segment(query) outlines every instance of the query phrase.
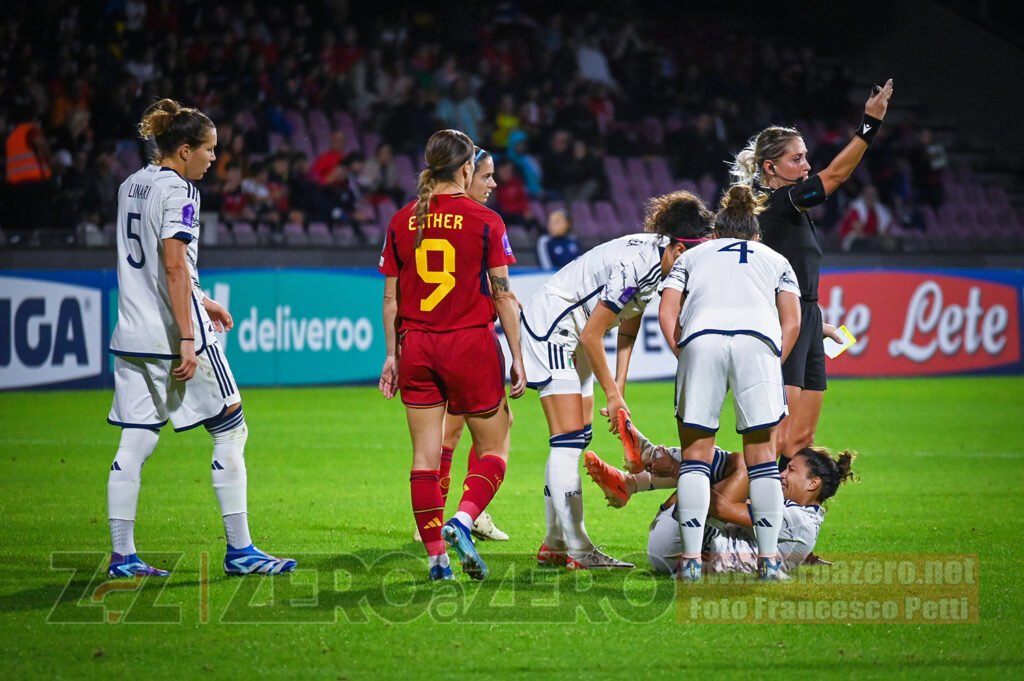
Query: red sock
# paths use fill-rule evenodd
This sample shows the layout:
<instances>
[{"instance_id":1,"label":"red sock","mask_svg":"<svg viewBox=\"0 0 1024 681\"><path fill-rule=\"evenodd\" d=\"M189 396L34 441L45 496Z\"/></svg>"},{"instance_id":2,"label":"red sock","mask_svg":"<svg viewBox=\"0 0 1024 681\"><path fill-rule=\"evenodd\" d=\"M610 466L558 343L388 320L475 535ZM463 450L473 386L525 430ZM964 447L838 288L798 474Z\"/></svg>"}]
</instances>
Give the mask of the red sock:
<instances>
[{"instance_id":1,"label":"red sock","mask_svg":"<svg viewBox=\"0 0 1024 681\"><path fill-rule=\"evenodd\" d=\"M441 536L441 529L443 525L443 504L439 480L438 472L431 470L412 470L410 476L410 483L413 513L418 528L424 545L429 556L439 555L445 552L444 542Z\"/></svg>"},{"instance_id":2,"label":"red sock","mask_svg":"<svg viewBox=\"0 0 1024 681\"><path fill-rule=\"evenodd\" d=\"M472 445L468 455L467 468L467 475L473 468L479 461L475 448L476 447Z\"/></svg>"},{"instance_id":3,"label":"red sock","mask_svg":"<svg viewBox=\"0 0 1024 681\"><path fill-rule=\"evenodd\" d=\"M446 447L442 447L441 464L438 471L440 488L442 497L442 507L445 505L449 491L451 479L450 473L453 455L453 449Z\"/></svg>"},{"instance_id":4,"label":"red sock","mask_svg":"<svg viewBox=\"0 0 1024 681\"><path fill-rule=\"evenodd\" d=\"M458 510L469 514L475 520L494 496L503 480L506 470L506 463L497 456L487 455L478 460L468 474L464 484L464 493L460 502Z\"/></svg>"}]
</instances>

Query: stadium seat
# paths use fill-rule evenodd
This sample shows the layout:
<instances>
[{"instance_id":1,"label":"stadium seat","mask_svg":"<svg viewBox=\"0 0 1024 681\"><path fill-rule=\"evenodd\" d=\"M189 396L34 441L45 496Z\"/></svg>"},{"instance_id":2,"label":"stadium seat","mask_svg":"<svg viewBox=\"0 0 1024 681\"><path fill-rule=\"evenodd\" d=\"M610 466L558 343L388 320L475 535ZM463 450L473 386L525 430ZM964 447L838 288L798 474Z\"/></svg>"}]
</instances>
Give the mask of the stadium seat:
<instances>
[{"instance_id":1,"label":"stadium seat","mask_svg":"<svg viewBox=\"0 0 1024 681\"><path fill-rule=\"evenodd\" d=\"M698 185L698 195L709 209L713 211L716 209L718 202L718 195L719 189L717 183L705 176Z\"/></svg>"},{"instance_id":2,"label":"stadium seat","mask_svg":"<svg viewBox=\"0 0 1024 681\"><path fill-rule=\"evenodd\" d=\"M219 247L232 246L236 242L228 225L224 223L217 222L215 227L217 232L217 246Z\"/></svg>"},{"instance_id":3,"label":"stadium seat","mask_svg":"<svg viewBox=\"0 0 1024 681\"><path fill-rule=\"evenodd\" d=\"M535 240L524 226L519 224L511 224L507 226L507 234L511 245L514 251L529 251L535 247Z\"/></svg>"},{"instance_id":4,"label":"stadium seat","mask_svg":"<svg viewBox=\"0 0 1024 681\"><path fill-rule=\"evenodd\" d=\"M308 113L308 126L312 139L315 155L318 156L324 152L329 148L331 129L327 115L322 109L311 109Z\"/></svg>"},{"instance_id":5,"label":"stadium seat","mask_svg":"<svg viewBox=\"0 0 1024 681\"><path fill-rule=\"evenodd\" d=\"M418 182L418 175L415 169L416 167L409 156L402 154L397 154L394 158L395 171L400 185L407 196L415 196Z\"/></svg>"},{"instance_id":6,"label":"stadium seat","mask_svg":"<svg viewBox=\"0 0 1024 681\"><path fill-rule=\"evenodd\" d=\"M675 183L673 179L666 159L662 157L657 157L647 160L650 176L652 189L656 195L668 194L675 189Z\"/></svg>"},{"instance_id":7,"label":"stadium seat","mask_svg":"<svg viewBox=\"0 0 1024 681\"><path fill-rule=\"evenodd\" d=\"M570 208L570 212L574 228L580 237L595 239L599 237L600 229L593 215L590 204L586 202L573 202Z\"/></svg>"},{"instance_id":8,"label":"stadium seat","mask_svg":"<svg viewBox=\"0 0 1024 681\"><path fill-rule=\"evenodd\" d=\"M548 217L548 214L541 201L536 200L530 200L529 204L533 215L542 225L546 225Z\"/></svg>"},{"instance_id":9,"label":"stadium seat","mask_svg":"<svg viewBox=\"0 0 1024 681\"><path fill-rule=\"evenodd\" d=\"M235 245L241 247L254 247L259 245L258 238L252 224L245 222L236 222L231 229Z\"/></svg>"},{"instance_id":10,"label":"stadium seat","mask_svg":"<svg viewBox=\"0 0 1024 681\"><path fill-rule=\"evenodd\" d=\"M310 245L316 247L330 247L334 245L334 240L326 223L322 222L313 222L309 224L307 234Z\"/></svg>"},{"instance_id":11,"label":"stadium seat","mask_svg":"<svg viewBox=\"0 0 1024 681\"><path fill-rule=\"evenodd\" d=\"M594 203L594 214L598 229L598 234L602 240L607 240L628 233L611 203L607 201L599 201Z\"/></svg>"},{"instance_id":12,"label":"stadium seat","mask_svg":"<svg viewBox=\"0 0 1024 681\"><path fill-rule=\"evenodd\" d=\"M342 248L353 248L359 246L359 241L358 237L350 226L344 225L338 225L332 228L332 233L335 245Z\"/></svg>"},{"instance_id":13,"label":"stadium seat","mask_svg":"<svg viewBox=\"0 0 1024 681\"><path fill-rule=\"evenodd\" d=\"M309 246L309 238L306 234L306 230L297 222L289 222L285 227L285 246L292 248L304 248Z\"/></svg>"}]
</instances>

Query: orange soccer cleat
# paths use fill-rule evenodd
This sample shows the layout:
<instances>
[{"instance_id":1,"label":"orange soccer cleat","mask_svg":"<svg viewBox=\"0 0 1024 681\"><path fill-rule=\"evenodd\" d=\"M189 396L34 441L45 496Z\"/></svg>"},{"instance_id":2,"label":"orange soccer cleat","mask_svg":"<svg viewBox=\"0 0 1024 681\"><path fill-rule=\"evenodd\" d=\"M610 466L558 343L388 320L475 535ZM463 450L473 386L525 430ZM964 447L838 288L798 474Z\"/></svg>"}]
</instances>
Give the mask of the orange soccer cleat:
<instances>
[{"instance_id":1,"label":"orange soccer cleat","mask_svg":"<svg viewBox=\"0 0 1024 681\"><path fill-rule=\"evenodd\" d=\"M593 451L587 451L585 455L585 465L589 476L602 490L610 506L621 509L629 500L631 494L626 488L625 477L623 473L604 462Z\"/></svg>"},{"instance_id":2,"label":"orange soccer cleat","mask_svg":"<svg viewBox=\"0 0 1024 681\"><path fill-rule=\"evenodd\" d=\"M630 420L627 412L623 409L619 409L617 413L617 424L619 436L623 446L625 467L628 472L635 474L644 470L639 443L638 432Z\"/></svg>"}]
</instances>

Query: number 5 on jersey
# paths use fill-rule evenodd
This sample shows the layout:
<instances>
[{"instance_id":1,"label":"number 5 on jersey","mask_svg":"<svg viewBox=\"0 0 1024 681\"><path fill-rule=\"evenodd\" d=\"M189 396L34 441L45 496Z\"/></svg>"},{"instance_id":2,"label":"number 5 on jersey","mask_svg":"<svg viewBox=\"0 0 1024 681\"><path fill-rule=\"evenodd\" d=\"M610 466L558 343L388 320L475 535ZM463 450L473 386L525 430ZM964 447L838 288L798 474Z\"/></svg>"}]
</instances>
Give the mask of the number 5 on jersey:
<instances>
[{"instance_id":1,"label":"number 5 on jersey","mask_svg":"<svg viewBox=\"0 0 1024 681\"><path fill-rule=\"evenodd\" d=\"M423 240L415 252L416 272L425 283L438 285L430 295L420 301L420 311L428 312L434 309L454 288L456 280L453 274L455 270L455 250L452 244L446 239L431 238ZM442 252L442 270L430 270L427 255L432 252Z\"/></svg>"}]
</instances>

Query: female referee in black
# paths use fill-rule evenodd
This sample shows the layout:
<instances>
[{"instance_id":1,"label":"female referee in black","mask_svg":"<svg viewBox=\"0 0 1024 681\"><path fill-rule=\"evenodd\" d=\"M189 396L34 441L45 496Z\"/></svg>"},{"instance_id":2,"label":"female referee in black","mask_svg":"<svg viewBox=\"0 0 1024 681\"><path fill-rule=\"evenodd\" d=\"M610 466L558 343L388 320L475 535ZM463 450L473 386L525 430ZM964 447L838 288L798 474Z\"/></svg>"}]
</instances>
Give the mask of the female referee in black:
<instances>
[{"instance_id":1,"label":"female referee in black","mask_svg":"<svg viewBox=\"0 0 1024 681\"><path fill-rule=\"evenodd\" d=\"M730 172L735 182L754 187L767 193L765 209L759 217L763 243L785 256L794 268L801 291L801 330L795 346L782 367L790 415L779 424L777 446L783 457L779 467L784 467L792 455L813 443L826 387L825 357L822 340L822 318L818 303L818 286L822 254L815 225L805 211L825 201L853 172L879 129L893 91L893 83L890 78L882 88L876 87L866 102L864 117L851 141L824 170L811 177L806 146L800 132L792 128L770 127L758 133L736 157Z\"/></svg>"}]
</instances>

